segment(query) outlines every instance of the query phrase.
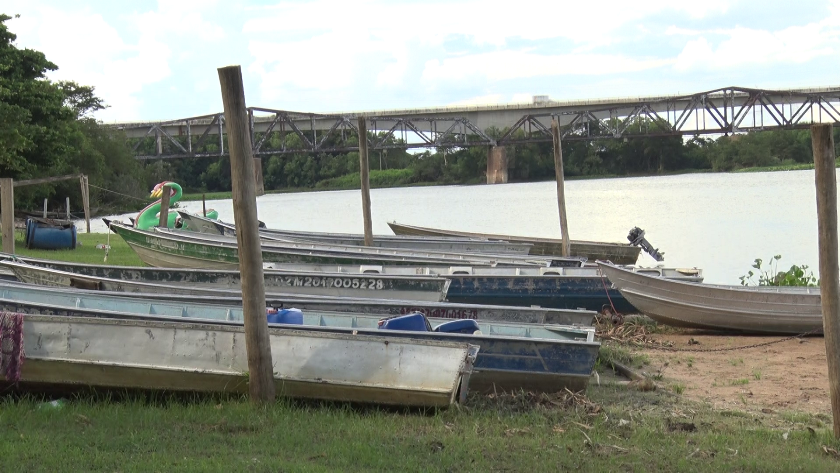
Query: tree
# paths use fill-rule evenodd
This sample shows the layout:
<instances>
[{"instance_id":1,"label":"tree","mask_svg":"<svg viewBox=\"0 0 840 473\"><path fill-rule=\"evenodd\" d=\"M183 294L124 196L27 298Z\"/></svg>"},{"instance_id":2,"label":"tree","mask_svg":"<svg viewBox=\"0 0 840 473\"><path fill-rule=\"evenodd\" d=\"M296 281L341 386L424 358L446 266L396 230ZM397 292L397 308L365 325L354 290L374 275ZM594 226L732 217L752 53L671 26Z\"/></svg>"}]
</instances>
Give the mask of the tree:
<instances>
[{"instance_id":1,"label":"tree","mask_svg":"<svg viewBox=\"0 0 840 473\"><path fill-rule=\"evenodd\" d=\"M21 179L79 173L87 174L92 184L102 187L120 188L124 194L127 190L141 189L142 174L140 167L126 146L124 137L117 131L104 127L91 118L90 114L105 107L101 99L96 96L93 87L79 85L71 81L54 83L47 78L47 73L58 68L41 53L34 50L17 48L14 43L16 36L8 28L9 15L0 14L0 176ZM78 186L61 183L21 188L16 194L16 204L22 207L55 195L57 188L64 194L58 199L63 205L64 195L74 196L77 202L81 202ZM118 194L112 193L100 197L113 203L118 200Z\"/></svg>"}]
</instances>

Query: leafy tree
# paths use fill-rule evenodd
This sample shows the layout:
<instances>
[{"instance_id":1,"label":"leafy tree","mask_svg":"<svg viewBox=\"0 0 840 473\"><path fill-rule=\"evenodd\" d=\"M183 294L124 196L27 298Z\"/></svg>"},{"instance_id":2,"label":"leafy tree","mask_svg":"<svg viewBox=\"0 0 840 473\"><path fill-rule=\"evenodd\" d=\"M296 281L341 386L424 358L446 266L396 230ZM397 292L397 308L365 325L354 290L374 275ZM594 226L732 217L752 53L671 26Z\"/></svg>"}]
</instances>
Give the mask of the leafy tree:
<instances>
[{"instance_id":1,"label":"leafy tree","mask_svg":"<svg viewBox=\"0 0 840 473\"><path fill-rule=\"evenodd\" d=\"M11 16L0 14L0 175L20 179L80 173L88 174L92 186L118 188L122 194L143 188L141 166L134 160L125 144L125 139L119 132L102 126L90 117L92 113L105 107L92 87L79 85L72 81L52 82L46 77L47 73L58 68L39 51L17 48L14 43L16 37L8 28L7 23ZM33 206L43 198L57 197L55 204L63 204L65 194L77 202L81 201L78 182L70 182L23 187L15 193L17 207ZM100 194L92 187L92 202L110 205L123 205L124 201L117 193Z\"/></svg>"}]
</instances>

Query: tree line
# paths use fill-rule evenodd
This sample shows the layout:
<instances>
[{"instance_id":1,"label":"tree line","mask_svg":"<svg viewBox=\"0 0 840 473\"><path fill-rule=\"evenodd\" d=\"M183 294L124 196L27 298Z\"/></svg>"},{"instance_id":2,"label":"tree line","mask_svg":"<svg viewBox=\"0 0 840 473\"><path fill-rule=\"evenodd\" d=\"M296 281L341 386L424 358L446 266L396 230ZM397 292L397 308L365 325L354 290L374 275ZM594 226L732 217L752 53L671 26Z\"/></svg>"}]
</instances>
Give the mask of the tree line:
<instances>
[{"instance_id":1,"label":"tree line","mask_svg":"<svg viewBox=\"0 0 840 473\"><path fill-rule=\"evenodd\" d=\"M70 81L50 81L46 74L59 68L40 52L16 47L14 34L6 27L10 16L0 14L0 176L18 180L81 173L90 176L92 207L104 212L139 208L153 185L166 179L180 183L186 191L203 192L230 191L230 161L226 158L193 158L139 162L133 153L154 154L156 144L153 137L130 143L122 132L95 121L93 113L106 107L93 88ZM725 172L744 168L803 164L813 162L809 130L776 130L715 137L643 137L624 139L600 138L588 141L563 141L564 170L567 177L646 175L695 171ZM479 146L464 148L453 147L411 152L398 147L369 153L372 187L409 185L421 183L460 184L485 182L488 148ZM263 172L266 190L358 188L359 157L357 152L308 154L302 153L262 156ZM553 149L550 141L507 146L510 182L554 179ZM38 209L45 197L57 208L63 205L65 195L80 206L81 200L77 181L16 188L16 207ZM301 148L299 136L273 133L266 140L266 149ZM193 142L195 152L216 152L218 144ZM342 143L350 148L358 144L352 136ZM486 130L490 136L500 137L505 130ZM840 147L840 129L835 129L835 143ZM400 145L398 139L389 136L389 144Z\"/></svg>"},{"instance_id":2,"label":"tree line","mask_svg":"<svg viewBox=\"0 0 840 473\"><path fill-rule=\"evenodd\" d=\"M813 162L809 129L762 131L709 138L700 136L687 139L677 136L618 139L606 138L587 141L563 141L564 172L567 178L652 175L685 172L727 172L756 167L794 166ZM480 183L485 181L488 149L484 145L466 148L450 148L410 152L403 149L372 150L369 154L371 185L375 187L410 185L419 183L452 184ZM359 157L357 152L312 154L302 153L268 156L261 159L266 190L359 188ZM153 162L147 165L153 175L176 180L186 188L195 191L226 191L231 189L229 159L224 158L197 158ZM547 180L555 177L552 142L536 142L506 146L509 180L515 182ZM287 145L293 149L297 137L289 134ZM840 148L840 129L835 129L835 142ZM489 134L502 135L498 130L488 130ZM153 140L146 144L152 153ZM280 137L272 137L275 147ZM216 145L207 145L210 150Z\"/></svg>"}]
</instances>

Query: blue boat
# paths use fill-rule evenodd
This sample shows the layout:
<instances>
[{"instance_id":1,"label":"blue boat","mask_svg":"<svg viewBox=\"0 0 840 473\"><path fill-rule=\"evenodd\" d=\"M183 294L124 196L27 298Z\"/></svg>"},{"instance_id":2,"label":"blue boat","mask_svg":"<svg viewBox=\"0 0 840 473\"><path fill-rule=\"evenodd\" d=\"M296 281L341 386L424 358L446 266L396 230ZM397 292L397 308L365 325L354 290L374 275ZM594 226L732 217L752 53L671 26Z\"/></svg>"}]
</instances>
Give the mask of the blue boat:
<instances>
[{"instance_id":1,"label":"blue boat","mask_svg":"<svg viewBox=\"0 0 840 473\"><path fill-rule=\"evenodd\" d=\"M486 392L521 389L540 392L556 392L567 388L574 391L585 390L601 344L594 340L594 330L590 327L504 323L427 318L421 314L409 314L388 319L362 314L307 311L299 313L284 312L286 324L269 324L286 327L293 325L300 330L350 334L374 335L403 338L462 341L481 346L470 382L471 388ZM100 295L72 289L57 289L13 283L0 285L0 309L14 312L81 317L98 317L195 322L240 325L243 319L241 307L206 304L194 304ZM272 308L268 308L267 317L279 317Z\"/></svg>"}]
</instances>

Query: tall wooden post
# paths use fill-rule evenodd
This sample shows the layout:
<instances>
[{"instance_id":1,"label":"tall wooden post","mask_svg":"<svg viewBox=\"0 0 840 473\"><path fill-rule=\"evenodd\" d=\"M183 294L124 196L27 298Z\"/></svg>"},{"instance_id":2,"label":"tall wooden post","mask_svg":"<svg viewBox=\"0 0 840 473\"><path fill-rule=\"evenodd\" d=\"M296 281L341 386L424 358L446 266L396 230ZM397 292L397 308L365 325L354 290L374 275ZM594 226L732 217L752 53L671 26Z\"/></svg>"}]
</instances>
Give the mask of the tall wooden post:
<instances>
[{"instance_id":1,"label":"tall wooden post","mask_svg":"<svg viewBox=\"0 0 840 473\"><path fill-rule=\"evenodd\" d=\"M202 214L205 218L207 215L206 204L206 200L205 195L207 195L203 193L202 196L202 206L203 214Z\"/></svg>"},{"instance_id":2,"label":"tall wooden post","mask_svg":"<svg viewBox=\"0 0 840 473\"><path fill-rule=\"evenodd\" d=\"M360 174L362 198L364 226L364 234L365 246L373 246L371 210L368 150L366 120L364 116L359 116L358 121L359 145L360 167Z\"/></svg>"},{"instance_id":3,"label":"tall wooden post","mask_svg":"<svg viewBox=\"0 0 840 473\"><path fill-rule=\"evenodd\" d=\"M255 175L254 173L255 187L255 196L261 196L265 194L264 180L263 175L261 160L261 158L254 158L254 167Z\"/></svg>"},{"instance_id":4,"label":"tall wooden post","mask_svg":"<svg viewBox=\"0 0 840 473\"><path fill-rule=\"evenodd\" d=\"M48 209L48 199L46 198L44 199L43 208L43 218L47 219Z\"/></svg>"},{"instance_id":5,"label":"tall wooden post","mask_svg":"<svg viewBox=\"0 0 840 473\"><path fill-rule=\"evenodd\" d=\"M71 219L70 204L70 199L68 195L66 198L66 220L70 220Z\"/></svg>"},{"instance_id":6,"label":"tall wooden post","mask_svg":"<svg viewBox=\"0 0 840 473\"><path fill-rule=\"evenodd\" d=\"M556 177L557 195L562 242L562 255L568 257L570 254L570 244L568 232L567 218L565 201L564 178L564 174L562 152L559 125L557 118L553 118L551 126L553 141L553 149Z\"/></svg>"},{"instance_id":7,"label":"tall wooden post","mask_svg":"<svg viewBox=\"0 0 840 473\"><path fill-rule=\"evenodd\" d=\"M89 196L89 192L88 177L85 175L79 175L81 191L85 219L86 225L86 232L90 234L90 213Z\"/></svg>"},{"instance_id":8,"label":"tall wooden post","mask_svg":"<svg viewBox=\"0 0 840 473\"><path fill-rule=\"evenodd\" d=\"M0 225L2 225L2 248L4 253L15 254L14 227L14 191L13 179L9 178L0 178Z\"/></svg>"},{"instance_id":9,"label":"tall wooden post","mask_svg":"<svg viewBox=\"0 0 840 473\"><path fill-rule=\"evenodd\" d=\"M168 220L169 210L171 195L171 190L170 186L166 185L162 187L161 202L161 206L159 214L159 227L168 228Z\"/></svg>"},{"instance_id":10,"label":"tall wooden post","mask_svg":"<svg viewBox=\"0 0 840 473\"><path fill-rule=\"evenodd\" d=\"M814 153L818 225L820 290L827 361L834 434L836 438L840 438L840 267L838 260L837 188L836 179L836 169L832 126L827 124L811 125L812 148Z\"/></svg>"},{"instance_id":11,"label":"tall wooden post","mask_svg":"<svg viewBox=\"0 0 840 473\"><path fill-rule=\"evenodd\" d=\"M250 395L253 402L272 402L275 397L275 390L271 350L267 324L264 280L256 205L254 163L240 66L230 66L218 69L223 102L231 166L232 193L241 278L246 350L248 358Z\"/></svg>"}]
</instances>

